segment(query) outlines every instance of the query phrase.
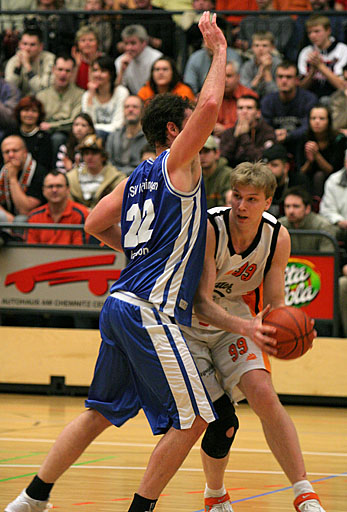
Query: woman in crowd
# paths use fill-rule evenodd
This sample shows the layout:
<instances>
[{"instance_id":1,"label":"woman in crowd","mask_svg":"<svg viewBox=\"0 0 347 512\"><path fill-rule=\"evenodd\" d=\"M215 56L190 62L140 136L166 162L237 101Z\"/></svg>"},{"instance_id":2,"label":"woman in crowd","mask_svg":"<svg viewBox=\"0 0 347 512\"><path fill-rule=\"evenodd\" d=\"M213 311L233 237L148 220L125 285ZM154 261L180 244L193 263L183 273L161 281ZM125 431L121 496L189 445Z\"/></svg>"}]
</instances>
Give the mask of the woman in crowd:
<instances>
[{"instance_id":1,"label":"woman in crowd","mask_svg":"<svg viewBox=\"0 0 347 512\"><path fill-rule=\"evenodd\" d=\"M60 146L57 156L56 168L62 172L67 172L72 169L72 167L81 163L81 155L79 147L82 141L87 135L95 133L93 122L88 113L81 113L76 116L73 122L71 131L66 144Z\"/></svg>"},{"instance_id":2,"label":"woman in crowd","mask_svg":"<svg viewBox=\"0 0 347 512\"><path fill-rule=\"evenodd\" d=\"M95 59L101 55L99 48L99 41L98 36L94 28L88 25L82 27L76 32L75 45L70 52L76 62L76 77L75 81L76 85L86 90L89 80L89 72L91 64Z\"/></svg>"},{"instance_id":3,"label":"woman in crowd","mask_svg":"<svg viewBox=\"0 0 347 512\"><path fill-rule=\"evenodd\" d=\"M346 147L346 138L342 133L338 134L333 130L331 113L326 105L317 105L309 111L309 126L307 134L302 143L299 153L298 167L301 173L305 174L310 182L312 195L322 196L324 188L324 182L330 174L342 168L344 164L344 154Z\"/></svg>"},{"instance_id":4,"label":"woman in crowd","mask_svg":"<svg viewBox=\"0 0 347 512\"><path fill-rule=\"evenodd\" d=\"M19 101L14 110L14 114L17 122L18 127L13 134L20 135L25 141L28 150L36 161L40 163L47 171L51 169L53 163L52 160L53 157L52 152L51 136L47 131L43 131L39 128L40 124L45 118L45 113L43 105L40 101L33 96L25 96Z\"/></svg>"},{"instance_id":5,"label":"woman in crowd","mask_svg":"<svg viewBox=\"0 0 347 512\"><path fill-rule=\"evenodd\" d=\"M129 95L128 89L120 84L115 86L116 74L114 60L108 56L100 56L92 63L90 79L88 83L88 89L82 97L82 111L88 113L91 117L94 123L96 133L105 141L109 133L122 126L124 119L124 101Z\"/></svg>"},{"instance_id":6,"label":"woman in crowd","mask_svg":"<svg viewBox=\"0 0 347 512\"><path fill-rule=\"evenodd\" d=\"M179 96L186 97L195 102L195 96L191 88L182 82L181 77L177 69L174 61L169 57L163 56L165 57L159 57L152 65L150 76L150 80L139 90L137 94L144 102L152 98L157 94L166 93L168 92Z\"/></svg>"}]
</instances>

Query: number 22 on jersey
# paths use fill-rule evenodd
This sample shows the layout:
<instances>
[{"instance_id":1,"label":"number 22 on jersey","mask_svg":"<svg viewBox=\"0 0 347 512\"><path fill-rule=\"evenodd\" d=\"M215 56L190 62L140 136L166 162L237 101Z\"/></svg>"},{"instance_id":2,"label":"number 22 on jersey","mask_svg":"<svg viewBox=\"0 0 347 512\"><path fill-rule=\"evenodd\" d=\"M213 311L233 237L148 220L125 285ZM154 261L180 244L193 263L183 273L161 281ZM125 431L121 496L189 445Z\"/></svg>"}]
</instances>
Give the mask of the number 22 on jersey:
<instances>
[{"instance_id":1,"label":"number 22 on jersey","mask_svg":"<svg viewBox=\"0 0 347 512\"><path fill-rule=\"evenodd\" d=\"M146 242L151 238L153 230L150 227L155 216L154 208L152 199L146 199L143 206L143 210L141 211L138 202L131 205L126 214L126 220L131 222L130 228L124 237L124 247L128 248L133 247Z\"/></svg>"}]
</instances>

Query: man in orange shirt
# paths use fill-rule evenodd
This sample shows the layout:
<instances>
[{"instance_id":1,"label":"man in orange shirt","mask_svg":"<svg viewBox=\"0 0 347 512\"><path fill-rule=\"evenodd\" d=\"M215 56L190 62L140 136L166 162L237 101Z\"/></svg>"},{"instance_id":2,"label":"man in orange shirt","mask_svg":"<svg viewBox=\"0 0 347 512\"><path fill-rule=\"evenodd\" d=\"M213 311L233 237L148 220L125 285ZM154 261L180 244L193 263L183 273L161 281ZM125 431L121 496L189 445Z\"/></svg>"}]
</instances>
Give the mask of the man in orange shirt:
<instances>
[{"instance_id":1,"label":"man in orange shirt","mask_svg":"<svg viewBox=\"0 0 347 512\"><path fill-rule=\"evenodd\" d=\"M68 179L65 174L55 170L48 173L44 179L43 188L43 194L47 201L47 203L31 211L28 220L29 223L33 224L37 223L42 224L80 224L83 226L88 215L89 211L87 207L75 202L70 199ZM27 243L59 244L62 245L80 245L87 242L87 236L83 229L79 230L72 230L46 229L42 228L34 229L28 229Z\"/></svg>"},{"instance_id":2,"label":"man in orange shirt","mask_svg":"<svg viewBox=\"0 0 347 512\"><path fill-rule=\"evenodd\" d=\"M213 133L215 136L220 137L225 130L234 126L237 119L237 100L242 96L249 95L258 98L258 94L253 90L245 86L240 83L239 66L237 62L227 62L226 67L225 89L222 103Z\"/></svg>"}]
</instances>

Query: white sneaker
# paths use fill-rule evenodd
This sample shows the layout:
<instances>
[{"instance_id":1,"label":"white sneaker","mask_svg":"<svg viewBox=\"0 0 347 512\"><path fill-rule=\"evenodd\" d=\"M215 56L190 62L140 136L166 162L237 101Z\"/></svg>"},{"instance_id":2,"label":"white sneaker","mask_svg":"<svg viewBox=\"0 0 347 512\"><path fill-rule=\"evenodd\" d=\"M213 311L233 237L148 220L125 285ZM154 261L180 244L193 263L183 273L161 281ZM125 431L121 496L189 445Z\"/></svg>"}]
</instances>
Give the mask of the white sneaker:
<instances>
[{"instance_id":1,"label":"white sneaker","mask_svg":"<svg viewBox=\"0 0 347 512\"><path fill-rule=\"evenodd\" d=\"M232 506L230 500L229 494L227 492L224 496L215 498L205 498L205 512L233 512Z\"/></svg>"},{"instance_id":2,"label":"white sneaker","mask_svg":"<svg viewBox=\"0 0 347 512\"><path fill-rule=\"evenodd\" d=\"M294 506L297 512L326 512L321 505L317 494L313 492L305 493L300 495L296 498L294 502Z\"/></svg>"},{"instance_id":3,"label":"white sneaker","mask_svg":"<svg viewBox=\"0 0 347 512\"><path fill-rule=\"evenodd\" d=\"M43 512L47 511L52 508L52 505L46 501L35 500L29 497L24 489L20 495L5 508L5 512Z\"/></svg>"}]
</instances>

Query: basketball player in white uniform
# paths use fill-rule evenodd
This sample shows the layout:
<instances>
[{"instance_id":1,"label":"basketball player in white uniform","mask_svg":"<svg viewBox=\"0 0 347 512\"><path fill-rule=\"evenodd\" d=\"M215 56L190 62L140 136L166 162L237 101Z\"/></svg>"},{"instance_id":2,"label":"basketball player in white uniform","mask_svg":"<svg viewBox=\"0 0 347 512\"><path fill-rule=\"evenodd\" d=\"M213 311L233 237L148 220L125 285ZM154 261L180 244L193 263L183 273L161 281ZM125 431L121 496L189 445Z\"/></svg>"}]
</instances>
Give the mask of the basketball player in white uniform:
<instances>
[{"instance_id":1,"label":"basketball player in white uniform","mask_svg":"<svg viewBox=\"0 0 347 512\"><path fill-rule=\"evenodd\" d=\"M245 333L239 319L235 319L235 315L243 318L245 323L267 305L273 308L284 306L284 273L290 253L290 238L286 229L278 223L277 219L266 212L270 205L276 186L275 178L268 167L260 162L254 164L246 162L236 167L231 175L231 208L214 208L209 211L206 251L203 271L194 302L195 314L190 328L182 327L187 342L220 419L208 426L201 445L201 454L207 482L205 492L205 512L232 512L230 498L223 484L224 472L228 462L230 448L238 426L237 418L230 408L230 399L235 402L245 397L262 422L264 433L270 448L293 486L295 507L298 512L324 512L317 495L308 481L295 427L279 400L272 386L269 361L256 333L252 341ZM274 352L271 346L267 353Z\"/></svg>"}]
</instances>

